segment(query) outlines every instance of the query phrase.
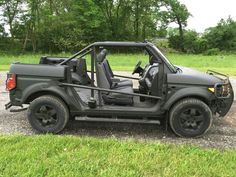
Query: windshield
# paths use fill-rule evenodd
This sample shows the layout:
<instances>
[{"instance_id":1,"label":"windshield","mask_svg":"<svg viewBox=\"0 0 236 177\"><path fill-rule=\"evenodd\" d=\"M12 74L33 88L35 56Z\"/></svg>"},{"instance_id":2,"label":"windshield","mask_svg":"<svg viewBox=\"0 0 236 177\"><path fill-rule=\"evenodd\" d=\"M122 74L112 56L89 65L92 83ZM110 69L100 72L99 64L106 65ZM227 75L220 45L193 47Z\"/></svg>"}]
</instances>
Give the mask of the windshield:
<instances>
[{"instance_id":1,"label":"windshield","mask_svg":"<svg viewBox=\"0 0 236 177\"><path fill-rule=\"evenodd\" d=\"M160 56L168 66L173 72L177 72L176 68L163 54L154 44L153 47L158 53L159 56L160 54Z\"/></svg>"}]
</instances>

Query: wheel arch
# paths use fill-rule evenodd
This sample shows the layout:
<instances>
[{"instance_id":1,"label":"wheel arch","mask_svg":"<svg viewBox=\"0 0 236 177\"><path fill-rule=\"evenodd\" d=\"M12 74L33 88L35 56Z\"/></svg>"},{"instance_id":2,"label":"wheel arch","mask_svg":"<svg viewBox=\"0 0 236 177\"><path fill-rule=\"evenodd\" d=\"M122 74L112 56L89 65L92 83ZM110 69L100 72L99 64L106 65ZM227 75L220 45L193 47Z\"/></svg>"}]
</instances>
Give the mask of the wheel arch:
<instances>
[{"instance_id":1,"label":"wheel arch","mask_svg":"<svg viewBox=\"0 0 236 177\"><path fill-rule=\"evenodd\" d=\"M35 99L41 96L47 95L51 95L56 97L60 99L66 104L68 104L61 95L55 92L46 90L42 90L44 91L38 91L34 92L29 95L24 99L24 103L28 104L29 103L33 101Z\"/></svg>"},{"instance_id":2,"label":"wheel arch","mask_svg":"<svg viewBox=\"0 0 236 177\"><path fill-rule=\"evenodd\" d=\"M37 91L32 93L25 98L24 103L28 104L37 98L42 96L49 95L54 96L58 98L62 101L64 102L70 112L70 108L69 104L64 97L60 94L56 92L47 90L42 90L44 91Z\"/></svg>"},{"instance_id":3,"label":"wheel arch","mask_svg":"<svg viewBox=\"0 0 236 177\"><path fill-rule=\"evenodd\" d=\"M34 87L32 90L27 92L23 94L22 95L22 101L21 99L22 104L28 104L35 99L41 96L46 95L52 95L60 99L65 103L69 110L69 111L76 110L77 108L75 104L71 98L70 94L68 93L63 89L59 87L48 87L48 88L41 89L43 88L35 89Z\"/></svg>"},{"instance_id":4,"label":"wheel arch","mask_svg":"<svg viewBox=\"0 0 236 177\"><path fill-rule=\"evenodd\" d=\"M166 102L163 107L164 110L169 110L178 102L183 99L189 98L193 98L198 99L202 101L209 106L210 104L211 97L208 91L203 89L197 89L187 88L179 91L172 95Z\"/></svg>"},{"instance_id":5,"label":"wheel arch","mask_svg":"<svg viewBox=\"0 0 236 177\"><path fill-rule=\"evenodd\" d=\"M20 100L21 104L29 104L31 101L40 96L47 95L51 95L55 96L59 98L65 103L68 108L70 112L75 112L82 109L81 106L80 102L76 99L78 97L75 95L75 91L71 88L64 88L59 86L55 84L51 84L47 83L43 84L42 83L38 83L30 86L26 89L25 88L23 92Z\"/></svg>"},{"instance_id":6,"label":"wheel arch","mask_svg":"<svg viewBox=\"0 0 236 177\"><path fill-rule=\"evenodd\" d=\"M192 98L197 99L202 101L209 106L209 102L205 97L197 95L187 95L189 96L185 96L177 99L168 106L168 110L172 110L171 109L175 104L184 99Z\"/></svg>"}]
</instances>

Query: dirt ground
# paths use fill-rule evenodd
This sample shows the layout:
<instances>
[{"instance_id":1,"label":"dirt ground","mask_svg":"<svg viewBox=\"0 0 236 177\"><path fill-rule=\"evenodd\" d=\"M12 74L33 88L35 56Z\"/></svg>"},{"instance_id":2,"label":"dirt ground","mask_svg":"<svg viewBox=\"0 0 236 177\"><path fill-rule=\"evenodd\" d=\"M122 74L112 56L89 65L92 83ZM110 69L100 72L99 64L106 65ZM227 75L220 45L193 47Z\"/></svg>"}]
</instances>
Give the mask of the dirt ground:
<instances>
[{"instance_id":1,"label":"dirt ground","mask_svg":"<svg viewBox=\"0 0 236 177\"><path fill-rule=\"evenodd\" d=\"M163 126L142 124L108 123L90 122L70 121L65 130L61 134L73 135L78 136L87 136L103 138L106 137L114 137L122 139L131 139L147 141L163 142L167 143L180 144L186 144L195 145L203 147L217 148L221 149L230 148L236 148L236 103L235 101L229 113L223 118L219 118L215 117L211 128L207 134L200 138L190 139L176 137L171 131L164 130ZM28 122L26 117L27 111L22 112L18 113L11 113L5 110L4 105L9 101L8 94L5 90L5 86L6 72L0 72L0 134L18 134L31 135L35 134ZM234 86L235 89L236 81L235 80L231 80Z\"/></svg>"}]
</instances>

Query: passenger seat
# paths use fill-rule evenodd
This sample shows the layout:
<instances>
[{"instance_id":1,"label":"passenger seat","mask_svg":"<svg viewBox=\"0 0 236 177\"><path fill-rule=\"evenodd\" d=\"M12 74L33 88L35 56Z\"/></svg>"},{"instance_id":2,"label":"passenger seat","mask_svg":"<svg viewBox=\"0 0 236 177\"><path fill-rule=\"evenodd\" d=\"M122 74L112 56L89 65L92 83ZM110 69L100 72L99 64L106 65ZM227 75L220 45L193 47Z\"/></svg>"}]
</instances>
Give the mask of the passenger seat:
<instances>
[{"instance_id":1,"label":"passenger seat","mask_svg":"<svg viewBox=\"0 0 236 177\"><path fill-rule=\"evenodd\" d=\"M118 87L129 86L133 87L133 83L132 80L127 79L121 80L118 78L114 78L114 74L110 66L109 62L106 58L105 56L105 59L103 61L104 66L107 77L109 77L109 78L111 81L114 87ZM106 53L107 56L107 51L108 50L104 49L100 52L102 53Z\"/></svg>"},{"instance_id":2,"label":"passenger seat","mask_svg":"<svg viewBox=\"0 0 236 177\"><path fill-rule=\"evenodd\" d=\"M106 65L104 61L106 57L106 50L102 50L97 56L96 65L96 71L97 81L98 87L109 89L126 93L133 93L133 89L131 85L121 86L114 85L114 83L109 76L106 71ZM102 92L102 97L105 103L107 104L126 105L133 105L133 96L120 93Z\"/></svg>"}]
</instances>

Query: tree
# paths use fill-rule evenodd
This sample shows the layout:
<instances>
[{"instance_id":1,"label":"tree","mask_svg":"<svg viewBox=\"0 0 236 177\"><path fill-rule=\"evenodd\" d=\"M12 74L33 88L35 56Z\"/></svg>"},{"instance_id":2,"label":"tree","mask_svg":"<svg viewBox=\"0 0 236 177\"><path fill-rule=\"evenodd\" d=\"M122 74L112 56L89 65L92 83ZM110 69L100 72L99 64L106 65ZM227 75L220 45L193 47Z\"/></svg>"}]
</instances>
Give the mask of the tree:
<instances>
[{"instance_id":1,"label":"tree","mask_svg":"<svg viewBox=\"0 0 236 177\"><path fill-rule=\"evenodd\" d=\"M180 46L181 51L185 52L184 51L184 43L183 45L184 37L184 29L187 25L187 21L188 19L191 15L186 6L178 1L176 0L164 0L159 3L163 4L161 5L166 8L166 9L162 11L162 19L168 23L174 23L178 24L179 35L178 40L180 40L179 44Z\"/></svg>"},{"instance_id":2,"label":"tree","mask_svg":"<svg viewBox=\"0 0 236 177\"><path fill-rule=\"evenodd\" d=\"M0 2L0 6L3 12L3 16L7 25L9 25L11 37L14 38L13 28L14 22L18 16L19 15L22 3L22 0L1 0Z\"/></svg>"},{"instance_id":3,"label":"tree","mask_svg":"<svg viewBox=\"0 0 236 177\"><path fill-rule=\"evenodd\" d=\"M136 0L132 0L131 2L132 7L132 11L131 22L133 22L134 25L133 30L134 30L133 34L134 38L136 41L145 39L148 37L156 37L158 33L157 29L158 25L157 25L160 20L159 15L159 6L155 6L155 0L142 0L144 1Z\"/></svg>"},{"instance_id":4,"label":"tree","mask_svg":"<svg viewBox=\"0 0 236 177\"><path fill-rule=\"evenodd\" d=\"M35 51L53 52L68 51L75 51L91 42L107 40L129 40L140 41L147 38L166 37L166 29L169 23L174 22L178 23L182 32L185 25L184 12L178 12L186 9L181 6L178 1L170 0L141 0L67 0L0 0L0 7L3 12L0 18L5 19L5 23L3 26L9 25L12 42L17 43L21 51ZM160 10L163 6L167 7L165 13Z\"/></svg>"},{"instance_id":5,"label":"tree","mask_svg":"<svg viewBox=\"0 0 236 177\"><path fill-rule=\"evenodd\" d=\"M235 50L236 48L236 23L230 16L227 20L221 19L219 23L218 23L216 27L212 27L206 30L204 37L208 42L208 48L217 48L221 50Z\"/></svg>"},{"instance_id":6,"label":"tree","mask_svg":"<svg viewBox=\"0 0 236 177\"><path fill-rule=\"evenodd\" d=\"M196 54L204 52L207 48L207 43L206 39L201 36L202 35L193 30L184 30L184 34L183 41L179 40L178 29L172 29L170 30L169 31L169 44L171 48L178 50L180 50L180 42L184 43L183 44L184 51L187 53L194 53Z\"/></svg>"},{"instance_id":7,"label":"tree","mask_svg":"<svg viewBox=\"0 0 236 177\"><path fill-rule=\"evenodd\" d=\"M108 33L107 37L111 40L123 40L128 38L131 34L130 33L130 26L131 6L131 1L129 0L95 0L96 5L99 7L104 19L105 19L105 23L104 30Z\"/></svg>"}]
</instances>

